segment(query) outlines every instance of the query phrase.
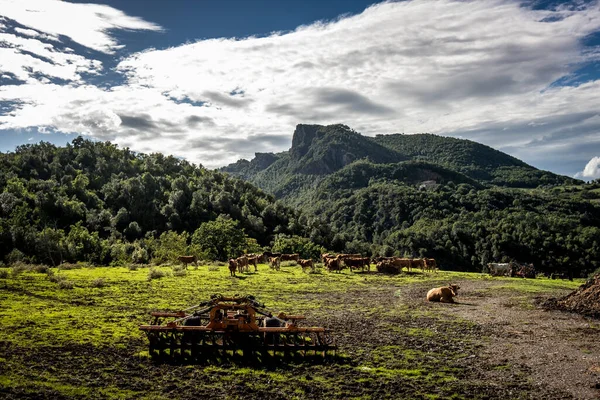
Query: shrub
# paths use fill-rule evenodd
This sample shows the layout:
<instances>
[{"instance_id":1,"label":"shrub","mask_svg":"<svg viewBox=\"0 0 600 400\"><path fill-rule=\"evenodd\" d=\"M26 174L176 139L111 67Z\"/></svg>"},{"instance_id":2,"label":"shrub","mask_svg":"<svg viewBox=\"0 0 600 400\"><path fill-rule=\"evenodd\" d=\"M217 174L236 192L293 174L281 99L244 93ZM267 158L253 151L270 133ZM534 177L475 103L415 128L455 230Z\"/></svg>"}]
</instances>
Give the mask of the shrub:
<instances>
[{"instance_id":1,"label":"shrub","mask_svg":"<svg viewBox=\"0 0 600 400\"><path fill-rule=\"evenodd\" d=\"M139 267L139 265L134 264L130 264L128 267L129 270L132 271L137 271Z\"/></svg>"},{"instance_id":2,"label":"shrub","mask_svg":"<svg viewBox=\"0 0 600 400\"><path fill-rule=\"evenodd\" d=\"M165 271L155 268L150 268L150 270L148 274L148 280L159 279L164 277L168 275L167 274Z\"/></svg>"},{"instance_id":3,"label":"shrub","mask_svg":"<svg viewBox=\"0 0 600 400\"><path fill-rule=\"evenodd\" d=\"M10 264L21 262L26 260L26 257L24 253L19 250L15 248L9 253L6 257L7 262Z\"/></svg>"},{"instance_id":4,"label":"shrub","mask_svg":"<svg viewBox=\"0 0 600 400\"><path fill-rule=\"evenodd\" d=\"M57 284L60 289L73 289L74 286L73 282L65 279L61 279Z\"/></svg>"},{"instance_id":5,"label":"shrub","mask_svg":"<svg viewBox=\"0 0 600 400\"><path fill-rule=\"evenodd\" d=\"M58 267L59 270L69 270L80 269L82 268L82 264L78 263L62 263L64 264L60 264Z\"/></svg>"},{"instance_id":6,"label":"shrub","mask_svg":"<svg viewBox=\"0 0 600 400\"><path fill-rule=\"evenodd\" d=\"M13 277L15 277L19 275L28 269L26 265L20 262L17 262L11 269L11 273Z\"/></svg>"},{"instance_id":7,"label":"shrub","mask_svg":"<svg viewBox=\"0 0 600 400\"><path fill-rule=\"evenodd\" d=\"M7 279L9 275L9 271L5 269L1 269L3 270L0 270L0 279Z\"/></svg>"},{"instance_id":8,"label":"shrub","mask_svg":"<svg viewBox=\"0 0 600 400\"><path fill-rule=\"evenodd\" d=\"M47 277L50 282L57 283L66 279L63 275L57 274L51 273L53 274L48 274L48 277Z\"/></svg>"},{"instance_id":9,"label":"shrub","mask_svg":"<svg viewBox=\"0 0 600 400\"><path fill-rule=\"evenodd\" d=\"M220 269L218 265L215 265L213 264L208 266L208 271L214 272L215 271L219 271L219 269Z\"/></svg>"},{"instance_id":10,"label":"shrub","mask_svg":"<svg viewBox=\"0 0 600 400\"><path fill-rule=\"evenodd\" d=\"M92 287L99 288L105 287L106 286L106 282L104 278L98 278L93 281L92 282Z\"/></svg>"},{"instance_id":11,"label":"shrub","mask_svg":"<svg viewBox=\"0 0 600 400\"><path fill-rule=\"evenodd\" d=\"M187 275L187 270L183 269L174 269L173 274L173 276L178 276L176 277L185 276Z\"/></svg>"},{"instance_id":12,"label":"shrub","mask_svg":"<svg viewBox=\"0 0 600 400\"><path fill-rule=\"evenodd\" d=\"M30 270L37 273L48 273L49 270L49 266L45 265L35 265L31 266Z\"/></svg>"}]
</instances>

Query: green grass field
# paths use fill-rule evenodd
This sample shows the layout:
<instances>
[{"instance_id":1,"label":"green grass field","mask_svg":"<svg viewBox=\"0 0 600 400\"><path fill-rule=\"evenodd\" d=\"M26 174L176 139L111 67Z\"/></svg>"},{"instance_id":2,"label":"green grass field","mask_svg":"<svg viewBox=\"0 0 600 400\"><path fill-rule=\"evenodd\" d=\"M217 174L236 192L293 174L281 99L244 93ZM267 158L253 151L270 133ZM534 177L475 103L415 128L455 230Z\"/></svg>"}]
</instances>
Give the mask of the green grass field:
<instances>
[{"instance_id":1,"label":"green grass field","mask_svg":"<svg viewBox=\"0 0 600 400\"><path fill-rule=\"evenodd\" d=\"M487 333L472 323L456 318L422 300L428 288L452 282L477 281L490 282L521 297L574 289L582 282L488 278L479 274L448 272L391 276L374 273L303 273L299 267L285 267L279 272L259 264L259 272L230 277L227 267L191 267L185 276L176 276L170 267L156 267L168 275L159 279L149 279L149 268L136 269L99 267L64 270L50 269L50 273L0 267L0 398L139 398L158 399L211 397L216 398L393 398L399 395L409 398L453 398L502 397L505 389L483 390L465 359L476 352ZM232 359L221 364L177 365L155 363L148 357L146 337L137 327L150 321L150 311L183 309L199 303L216 293L227 295L253 294L270 309L307 316L305 325L324 326L334 331L340 350L337 358L316 363L297 360L266 365L243 365ZM458 331L462 340L453 340ZM410 303L407 298L419 299Z\"/></svg>"}]
</instances>

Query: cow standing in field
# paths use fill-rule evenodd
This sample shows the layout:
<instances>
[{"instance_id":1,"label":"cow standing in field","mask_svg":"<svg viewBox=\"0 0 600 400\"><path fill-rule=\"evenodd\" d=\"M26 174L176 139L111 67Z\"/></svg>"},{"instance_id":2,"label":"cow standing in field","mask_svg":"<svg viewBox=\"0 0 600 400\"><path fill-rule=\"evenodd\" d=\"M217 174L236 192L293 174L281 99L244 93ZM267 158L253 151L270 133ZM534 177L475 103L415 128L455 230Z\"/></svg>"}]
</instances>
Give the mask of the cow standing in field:
<instances>
[{"instance_id":1,"label":"cow standing in field","mask_svg":"<svg viewBox=\"0 0 600 400\"><path fill-rule=\"evenodd\" d=\"M307 259L300 259L299 261L298 259L298 263L302 268L303 272L306 272L307 269L314 271L314 265L313 260Z\"/></svg>"},{"instance_id":2,"label":"cow standing in field","mask_svg":"<svg viewBox=\"0 0 600 400\"><path fill-rule=\"evenodd\" d=\"M185 269L187 270L188 264L193 262L197 270L198 266L197 261L197 257L195 256L180 256L179 255L178 260L183 263Z\"/></svg>"},{"instance_id":3,"label":"cow standing in field","mask_svg":"<svg viewBox=\"0 0 600 400\"><path fill-rule=\"evenodd\" d=\"M262 258L265 263L269 263L269 259L272 257L279 257L283 254L279 253L275 253L266 251L262 253Z\"/></svg>"},{"instance_id":4,"label":"cow standing in field","mask_svg":"<svg viewBox=\"0 0 600 400\"><path fill-rule=\"evenodd\" d=\"M280 257L270 257L269 259L269 263L271 268L279 271L280 269Z\"/></svg>"},{"instance_id":5,"label":"cow standing in field","mask_svg":"<svg viewBox=\"0 0 600 400\"><path fill-rule=\"evenodd\" d=\"M368 257L366 258L362 257L359 257L355 258L347 258L343 259L344 264L349 267L352 272L354 268L355 269L359 269L360 268L363 272L368 265L370 270L370 261Z\"/></svg>"},{"instance_id":6,"label":"cow standing in field","mask_svg":"<svg viewBox=\"0 0 600 400\"><path fill-rule=\"evenodd\" d=\"M245 269L245 272L249 272L248 262L248 258L245 256L241 256L236 259L238 266L238 270L241 274Z\"/></svg>"},{"instance_id":7,"label":"cow standing in field","mask_svg":"<svg viewBox=\"0 0 600 400\"><path fill-rule=\"evenodd\" d=\"M492 276L511 276L512 274L512 267L511 263L488 263L487 265L489 273Z\"/></svg>"},{"instance_id":8,"label":"cow standing in field","mask_svg":"<svg viewBox=\"0 0 600 400\"><path fill-rule=\"evenodd\" d=\"M282 262L283 261L296 261L296 263L299 259L299 254L281 254L280 258Z\"/></svg>"},{"instance_id":9,"label":"cow standing in field","mask_svg":"<svg viewBox=\"0 0 600 400\"><path fill-rule=\"evenodd\" d=\"M254 272L258 272L257 265L258 262L261 257L260 255L253 254L249 254L247 255L246 255L248 262L248 266L251 265L255 266L254 267Z\"/></svg>"},{"instance_id":10,"label":"cow standing in field","mask_svg":"<svg viewBox=\"0 0 600 400\"><path fill-rule=\"evenodd\" d=\"M424 273L425 267L425 263L423 259L411 259L411 267L412 269L416 269L418 268L422 270Z\"/></svg>"},{"instance_id":11,"label":"cow standing in field","mask_svg":"<svg viewBox=\"0 0 600 400\"><path fill-rule=\"evenodd\" d=\"M344 267L342 266L342 262L341 258L338 256L334 258L327 258L326 261L326 266L329 272L333 271L337 271L339 273Z\"/></svg>"},{"instance_id":12,"label":"cow standing in field","mask_svg":"<svg viewBox=\"0 0 600 400\"><path fill-rule=\"evenodd\" d=\"M234 277L236 276L236 271L238 267L237 262L235 259L230 259L229 261L229 265L230 275Z\"/></svg>"},{"instance_id":13,"label":"cow standing in field","mask_svg":"<svg viewBox=\"0 0 600 400\"><path fill-rule=\"evenodd\" d=\"M437 272L437 267L436 260L432 258L425 258L423 259L424 265L424 267L426 271L435 272Z\"/></svg>"}]
</instances>

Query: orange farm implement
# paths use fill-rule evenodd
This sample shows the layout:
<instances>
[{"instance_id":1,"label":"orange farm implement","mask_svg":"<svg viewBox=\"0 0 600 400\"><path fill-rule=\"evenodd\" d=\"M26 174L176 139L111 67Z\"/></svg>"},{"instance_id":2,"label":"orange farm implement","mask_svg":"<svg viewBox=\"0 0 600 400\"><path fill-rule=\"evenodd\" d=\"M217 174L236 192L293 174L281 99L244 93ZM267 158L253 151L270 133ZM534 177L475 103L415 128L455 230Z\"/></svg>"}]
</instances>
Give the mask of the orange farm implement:
<instances>
[{"instance_id":1,"label":"orange farm implement","mask_svg":"<svg viewBox=\"0 0 600 400\"><path fill-rule=\"evenodd\" d=\"M337 348L334 338L327 329L320 327L298 327L298 321L303 320L303 316L286 315L282 312L275 316L252 296L242 296L226 297L219 295L212 295L210 300L182 311L172 312L155 312L151 314L153 318L149 325L143 325L139 328L146 333L149 340L149 353L154 358L178 358L186 360L200 360L205 358L242 355L263 357L273 355L320 355L325 356L330 353L334 354Z\"/></svg>"}]
</instances>

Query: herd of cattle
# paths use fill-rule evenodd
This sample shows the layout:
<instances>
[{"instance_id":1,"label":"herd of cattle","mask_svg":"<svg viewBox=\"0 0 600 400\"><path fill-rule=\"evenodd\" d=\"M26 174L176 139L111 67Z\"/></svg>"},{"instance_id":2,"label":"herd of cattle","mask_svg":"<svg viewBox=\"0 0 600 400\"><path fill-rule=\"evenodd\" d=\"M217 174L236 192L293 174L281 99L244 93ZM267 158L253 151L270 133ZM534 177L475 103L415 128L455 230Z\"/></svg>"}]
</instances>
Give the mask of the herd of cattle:
<instances>
[{"instance_id":1,"label":"herd of cattle","mask_svg":"<svg viewBox=\"0 0 600 400\"><path fill-rule=\"evenodd\" d=\"M431 258L415 259L392 257L376 257L372 259L368 257L364 257L360 254L335 254L327 253L321 255L321 260L325 268L330 272L340 272L344 269L348 268L351 272L356 270L365 271L370 271L371 264L376 264L377 271L387 273L400 273L404 267L409 272L415 268L419 268L423 271L437 271L437 266L435 260ZM299 254L287 254L268 252L261 254L247 254L234 259L230 259L228 263L231 276L235 276L236 273L249 272L249 266L254 265L254 271L257 271L257 263L263 263L268 264L273 270L279 270L282 261L292 261L301 266L304 272L311 271L315 271L316 266L313 260L309 259L300 259Z\"/></svg>"},{"instance_id":2,"label":"herd of cattle","mask_svg":"<svg viewBox=\"0 0 600 400\"><path fill-rule=\"evenodd\" d=\"M337 254L327 253L320 256L323 266L330 272L340 272L344 269L370 271L371 264L375 264L378 272L395 274L400 273L404 268L408 272L417 268L425 272L437 272L437 262L432 258L375 257L371 259L360 254ZM268 264L273 270L279 270L282 261L293 261L302 267L303 272L314 271L316 267L312 259L300 259L299 254L287 254L268 252L260 254L247 254L237 258L229 260L229 269L232 277L237 273L249 272L251 264L254 268L254 271L258 271L258 263ZM529 278L536 278L536 270L532 264L511 263L488 263L487 267L489 274L493 276L505 276ZM197 266L197 258L193 256L180 256L178 260L185 264L186 269L188 263L193 263Z\"/></svg>"}]
</instances>

